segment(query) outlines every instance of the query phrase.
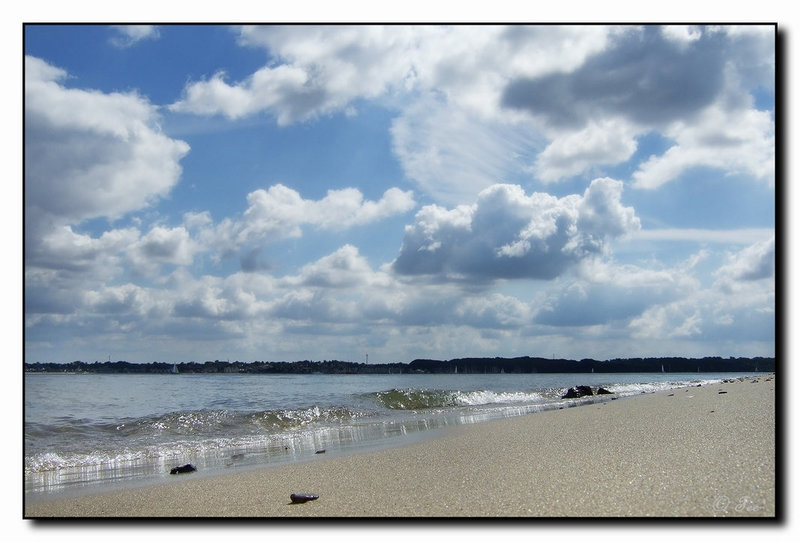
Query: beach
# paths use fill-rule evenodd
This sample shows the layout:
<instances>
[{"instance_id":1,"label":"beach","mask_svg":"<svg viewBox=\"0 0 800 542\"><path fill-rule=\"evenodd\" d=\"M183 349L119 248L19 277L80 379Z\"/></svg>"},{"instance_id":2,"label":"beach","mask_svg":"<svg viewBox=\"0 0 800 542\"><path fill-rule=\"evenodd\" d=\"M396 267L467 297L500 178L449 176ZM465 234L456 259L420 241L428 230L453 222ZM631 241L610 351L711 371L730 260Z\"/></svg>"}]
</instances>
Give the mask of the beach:
<instances>
[{"instance_id":1,"label":"beach","mask_svg":"<svg viewBox=\"0 0 800 542\"><path fill-rule=\"evenodd\" d=\"M426 517L768 517L776 516L775 461L775 376L755 376L697 387L688 387L494 421L449 428L436 438L384 450L332 457L322 454L310 461L248 470L216 476L194 473L171 477L168 483L73 497L26 502L24 513L26 518L97 517L257 517L261 518ZM320 498L303 504L290 504L290 494L312 493Z\"/></svg>"}]
</instances>

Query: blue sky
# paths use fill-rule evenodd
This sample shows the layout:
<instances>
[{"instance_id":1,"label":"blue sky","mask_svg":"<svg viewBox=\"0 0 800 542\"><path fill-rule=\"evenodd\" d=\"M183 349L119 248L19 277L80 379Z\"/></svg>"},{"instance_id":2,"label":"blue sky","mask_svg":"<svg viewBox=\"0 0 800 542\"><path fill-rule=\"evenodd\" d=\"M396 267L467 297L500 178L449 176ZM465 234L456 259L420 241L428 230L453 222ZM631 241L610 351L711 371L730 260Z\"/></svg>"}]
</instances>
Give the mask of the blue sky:
<instances>
[{"instance_id":1,"label":"blue sky","mask_svg":"<svg viewBox=\"0 0 800 542\"><path fill-rule=\"evenodd\" d=\"M33 26L25 26L25 355L27 361L117 360L160 361L335 359L380 362L471 356L631 357L636 356L775 355L775 38L773 26L275 26Z\"/></svg>"}]
</instances>

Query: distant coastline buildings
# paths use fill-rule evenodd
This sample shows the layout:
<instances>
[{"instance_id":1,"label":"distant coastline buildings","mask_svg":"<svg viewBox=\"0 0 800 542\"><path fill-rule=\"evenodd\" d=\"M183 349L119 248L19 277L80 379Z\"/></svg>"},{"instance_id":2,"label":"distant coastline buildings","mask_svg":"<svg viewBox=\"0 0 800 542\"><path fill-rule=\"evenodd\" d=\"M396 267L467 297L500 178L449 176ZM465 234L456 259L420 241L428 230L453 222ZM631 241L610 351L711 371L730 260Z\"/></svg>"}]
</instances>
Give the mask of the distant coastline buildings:
<instances>
[{"instance_id":1,"label":"distant coastline buildings","mask_svg":"<svg viewBox=\"0 0 800 542\"><path fill-rule=\"evenodd\" d=\"M45 362L24 363L25 373L49 372L68 373L167 374L209 374L224 373L267 374L387 374L391 373L424 374L452 373L461 374L510 373L641 373L654 372L677 373L718 372L775 372L775 357L735 358L710 357L698 358L663 357L659 358L631 358L600 361L592 359L573 360L532 357L511 358L461 358L449 360L417 359L407 363L361 363L333 360L316 361L272 362L256 361L248 363L236 361L216 361L172 363L163 362L135 363L124 361L85 362L77 361L66 363Z\"/></svg>"}]
</instances>

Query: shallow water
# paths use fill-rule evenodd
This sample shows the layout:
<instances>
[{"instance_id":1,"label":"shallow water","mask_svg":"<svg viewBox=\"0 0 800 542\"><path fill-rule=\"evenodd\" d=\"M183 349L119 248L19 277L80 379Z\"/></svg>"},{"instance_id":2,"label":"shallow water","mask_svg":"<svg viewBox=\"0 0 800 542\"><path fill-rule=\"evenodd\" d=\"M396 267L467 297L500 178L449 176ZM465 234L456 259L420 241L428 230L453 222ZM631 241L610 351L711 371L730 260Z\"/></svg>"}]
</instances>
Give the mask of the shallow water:
<instances>
[{"instance_id":1,"label":"shallow water","mask_svg":"<svg viewBox=\"0 0 800 542\"><path fill-rule=\"evenodd\" d=\"M570 400L560 399L567 388L580 384L605 387L620 397L737 377L745 373L544 374L282 375L231 374L144 375L70 374L30 374L25 374L25 490L28 497L59 495L69 491L105 488L114 485L152 482L168 478L170 468L190 462L204 473L306 460L323 450L332 455L391 446L430 436L432 430L609 399L612 395Z\"/></svg>"}]
</instances>

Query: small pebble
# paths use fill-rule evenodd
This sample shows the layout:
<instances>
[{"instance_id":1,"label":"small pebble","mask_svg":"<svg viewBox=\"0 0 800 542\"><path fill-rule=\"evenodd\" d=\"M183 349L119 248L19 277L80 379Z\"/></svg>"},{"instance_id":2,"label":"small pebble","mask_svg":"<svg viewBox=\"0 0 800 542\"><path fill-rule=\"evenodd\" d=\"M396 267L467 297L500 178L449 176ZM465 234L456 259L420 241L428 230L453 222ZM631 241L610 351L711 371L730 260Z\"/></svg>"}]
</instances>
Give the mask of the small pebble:
<instances>
[{"instance_id":1,"label":"small pebble","mask_svg":"<svg viewBox=\"0 0 800 542\"><path fill-rule=\"evenodd\" d=\"M310 501L318 499L319 497L318 495L308 494L290 494L290 498L293 504L301 504Z\"/></svg>"},{"instance_id":2,"label":"small pebble","mask_svg":"<svg viewBox=\"0 0 800 542\"><path fill-rule=\"evenodd\" d=\"M190 464L179 466L171 469L170 474L172 475L192 472L197 471L197 468Z\"/></svg>"}]
</instances>

